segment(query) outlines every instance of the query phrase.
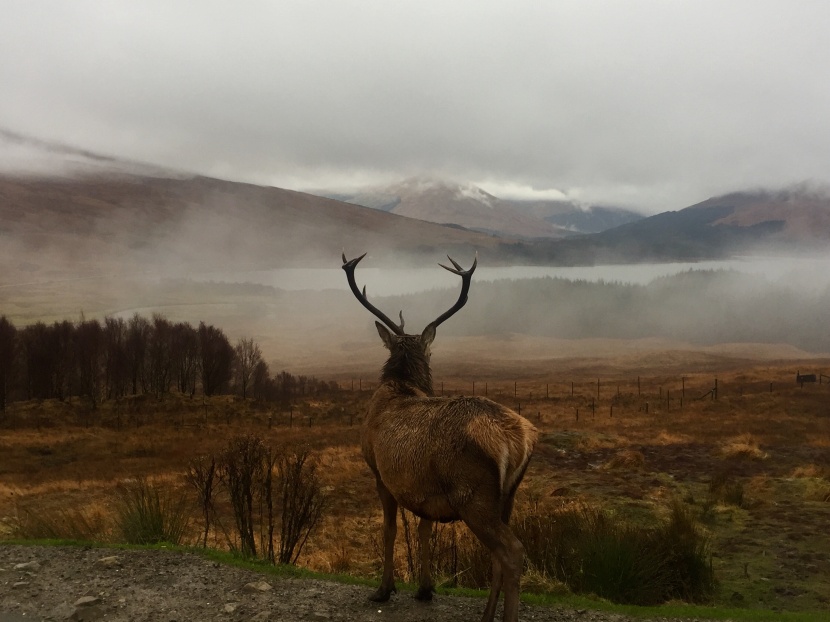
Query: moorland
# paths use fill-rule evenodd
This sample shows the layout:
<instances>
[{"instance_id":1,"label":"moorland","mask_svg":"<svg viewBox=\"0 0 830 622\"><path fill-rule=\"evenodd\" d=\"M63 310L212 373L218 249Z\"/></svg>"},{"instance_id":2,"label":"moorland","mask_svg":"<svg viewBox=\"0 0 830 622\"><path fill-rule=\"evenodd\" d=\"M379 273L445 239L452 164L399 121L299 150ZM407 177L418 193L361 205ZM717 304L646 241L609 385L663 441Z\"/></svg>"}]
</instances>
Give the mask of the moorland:
<instances>
[{"instance_id":1,"label":"moorland","mask_svg":"<svg viewBox=\"0 0 830 622\"><path fill-rule=\"evenodd\" d=\"M479 353L491 364L472 370L464 357L449 356L436 367L436 389L447 395L484 395L520 410L539 427L543 435L520 493L518 514L529 509L553 514L568 508L596 508L630 524L655 525L679 504L693 516L704 537L717 585L709 601L718 606L813 612L828 607L830 552L825 534L830 514L830 383L820 372L830 373L830 359L774 348L720 347L716 350L631 352L620 342L569 343L570 353L603 350L603 356L566 356L556 359L525 358L514 361L501 354L527 340L516 336L510 341L450 338L447 350ZM378 576L381 511L368 469L363 464L358 445L359 423L374 380L342 374L335 380L339 388L296 397L284 405L231 396L146 395L103 402L94 412L83 400L15 402L8 406L0 430L3 460L0 497L3 537L76 537L106 541L119 540L116 512L119 487L139 476L194 502L185 541L196 545L201 531L196 492L187 479L188 466L199 456L222 453L233 436L255 435L268 446L308 448L329 501L319 523L296 562L311 569L370 577ZM530 571L527 590L568 590L550 576ZM409 578L405 537L398 548L399 575ZM208 545L226 549L233 545L215 528L208 539ZM796 384L796 373L818 372L823 382ZM450 537L464 542L463 526ZM637 364L650 357L650 367Z\"/></svg>"}]
</instances>

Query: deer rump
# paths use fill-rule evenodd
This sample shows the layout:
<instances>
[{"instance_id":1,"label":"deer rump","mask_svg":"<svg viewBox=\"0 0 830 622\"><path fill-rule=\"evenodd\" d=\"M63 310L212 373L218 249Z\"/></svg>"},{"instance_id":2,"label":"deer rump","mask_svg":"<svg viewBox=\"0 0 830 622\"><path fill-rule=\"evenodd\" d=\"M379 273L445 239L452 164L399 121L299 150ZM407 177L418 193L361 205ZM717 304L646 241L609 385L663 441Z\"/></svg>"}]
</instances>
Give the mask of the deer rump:
<instances>
[{"instance_id":1,"label":"deer rump","mask_svg":"<svg viewBox=\"0 0 830 622\"><path fill-rule=\"evenodd\" d=\"M505 503L511 502L529 461L536 439L536 428L511 410L486 398L464 397L450 398L419 396L403 397L381 389L386 395L376 395L368 416L362 440L364 458L371 469L400 505L422 518L444 522L463 519L461 511L469 512L471 504L485 503L503 508Z\"/></svg>"}]
</instances>

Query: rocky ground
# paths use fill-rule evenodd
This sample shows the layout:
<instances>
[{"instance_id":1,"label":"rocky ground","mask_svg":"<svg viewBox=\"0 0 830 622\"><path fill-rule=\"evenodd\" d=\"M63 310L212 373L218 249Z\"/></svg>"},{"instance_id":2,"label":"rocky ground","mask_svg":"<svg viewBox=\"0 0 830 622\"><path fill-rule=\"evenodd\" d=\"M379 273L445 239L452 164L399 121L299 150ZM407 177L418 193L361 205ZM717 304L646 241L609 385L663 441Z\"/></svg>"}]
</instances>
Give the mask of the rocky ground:
<instances>
[{"instance_id":1,"label":"rocky ground","mask_svg":"<svg viewBox=\"0 0 830 622\"><path fill-rule=\"evenodd\" d=\"M239 621L360 621L426 622L478 620L485 604L483 599L438 595L430 604L419 603L407 593L395 595L390 602L380 605L367 601L369 588L319 580L279 578L212 562L194 554L159 550L127 551L89 548L24 546L0 544L0 622L26 620L97 620L170 622L212 620ZM521 604L520 619L544 622L625 622L626 616L581 610Z\"/></svg>"}]
</instances>

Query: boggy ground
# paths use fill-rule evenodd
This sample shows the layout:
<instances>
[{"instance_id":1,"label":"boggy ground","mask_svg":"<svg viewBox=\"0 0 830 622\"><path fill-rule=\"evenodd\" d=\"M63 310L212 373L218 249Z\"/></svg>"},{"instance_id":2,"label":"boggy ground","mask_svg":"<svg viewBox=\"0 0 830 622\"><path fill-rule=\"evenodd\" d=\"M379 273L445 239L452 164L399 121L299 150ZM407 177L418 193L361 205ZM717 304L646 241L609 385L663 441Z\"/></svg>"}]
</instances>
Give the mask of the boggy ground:
<instances>
[{"instance_id":1,"label":"boggy ground","mask_svg":"<svg viewBox=\"0 0 830 622\"><path fill-rule=\"evenodd\" d=\"M677 499L694 511L711 540L712 564L719 583L714 605L796 611L826 610L830 591L830 543L825 536L830 515L830 384L795 385L795 372L830 373L830 360L799 357L790 349L715 346L704 350L663 350L640 344L617 344L617 356L549 359L544 354L503 340L491 345L480 340L475 363L436 354L436 390L451 394L484 394L520 411L538 425L543 434L519 496L519 503L590 504L632 521L651 521ZM56 515L65 510L82 510L91 522L98 521L106 539L119 540L112 527L113 494L120 481L140 475L154 477L189 494L182 477L188 460L199 454L220 451L231 435L254 432L273 445L308 445L317 457L332 501L321 529L312 536L298 563L315 570L377 578L379 562L380 505L358 447L358 421L371 389L372 380L331 372L344 390L332 397L299 399L292 412L237 399L219 398L206 402L171 396L161 401L146 397L103 406L93 414L77 403L13 404L0 431L0 535L11 536L20 517ZM404 594L391 605L427 619L476 619L484 603L473 600L466 618L436 616L437 607L417 609ZM365 588L331 587L351 594L362 607ZM211 546L223 547L222 538L211 537ZM609 344L595 343L593 349L609 351ZM399 575L407 569L400 550ZM206 572L202 558L195 558L196 568ZM233 579L227 593L241 589ZM198 512L194 510L194 537L198 527ZM55 559L74 554L60 550ZM710 394L717 380L717 400Z\"/></svg>"}]
</instances>

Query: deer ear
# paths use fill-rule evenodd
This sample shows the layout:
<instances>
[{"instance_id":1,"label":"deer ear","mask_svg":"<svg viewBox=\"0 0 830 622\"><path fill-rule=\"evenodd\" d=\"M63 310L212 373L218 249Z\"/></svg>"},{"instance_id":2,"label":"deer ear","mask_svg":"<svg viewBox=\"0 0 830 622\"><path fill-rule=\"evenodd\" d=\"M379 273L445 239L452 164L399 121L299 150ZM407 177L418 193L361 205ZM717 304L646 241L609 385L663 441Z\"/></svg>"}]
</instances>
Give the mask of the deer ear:
<instances>
[{"instance_id":1,"label":"deer ear","mask_svg":"<svg viewBox=\"0 0 830 622\"><path fill-rule=\"evenodd\" d=\"M421 336L421 340L422 344L425 348L430 346L434 339L436 334L436 329L435 325L431 323L424 330Z\"/></svg>"},{"instance_id":2,"label":"deer ear","mask_svg":"<svg viewBox=\"0 0 830 622\"><path fill-rule=\"evenodd\" d=\"M385 346L391 351L393 346L394 341L394 337L387 327L381 323L376 321L375 324L378 332Z\"/></svg>"}]
</instances>

